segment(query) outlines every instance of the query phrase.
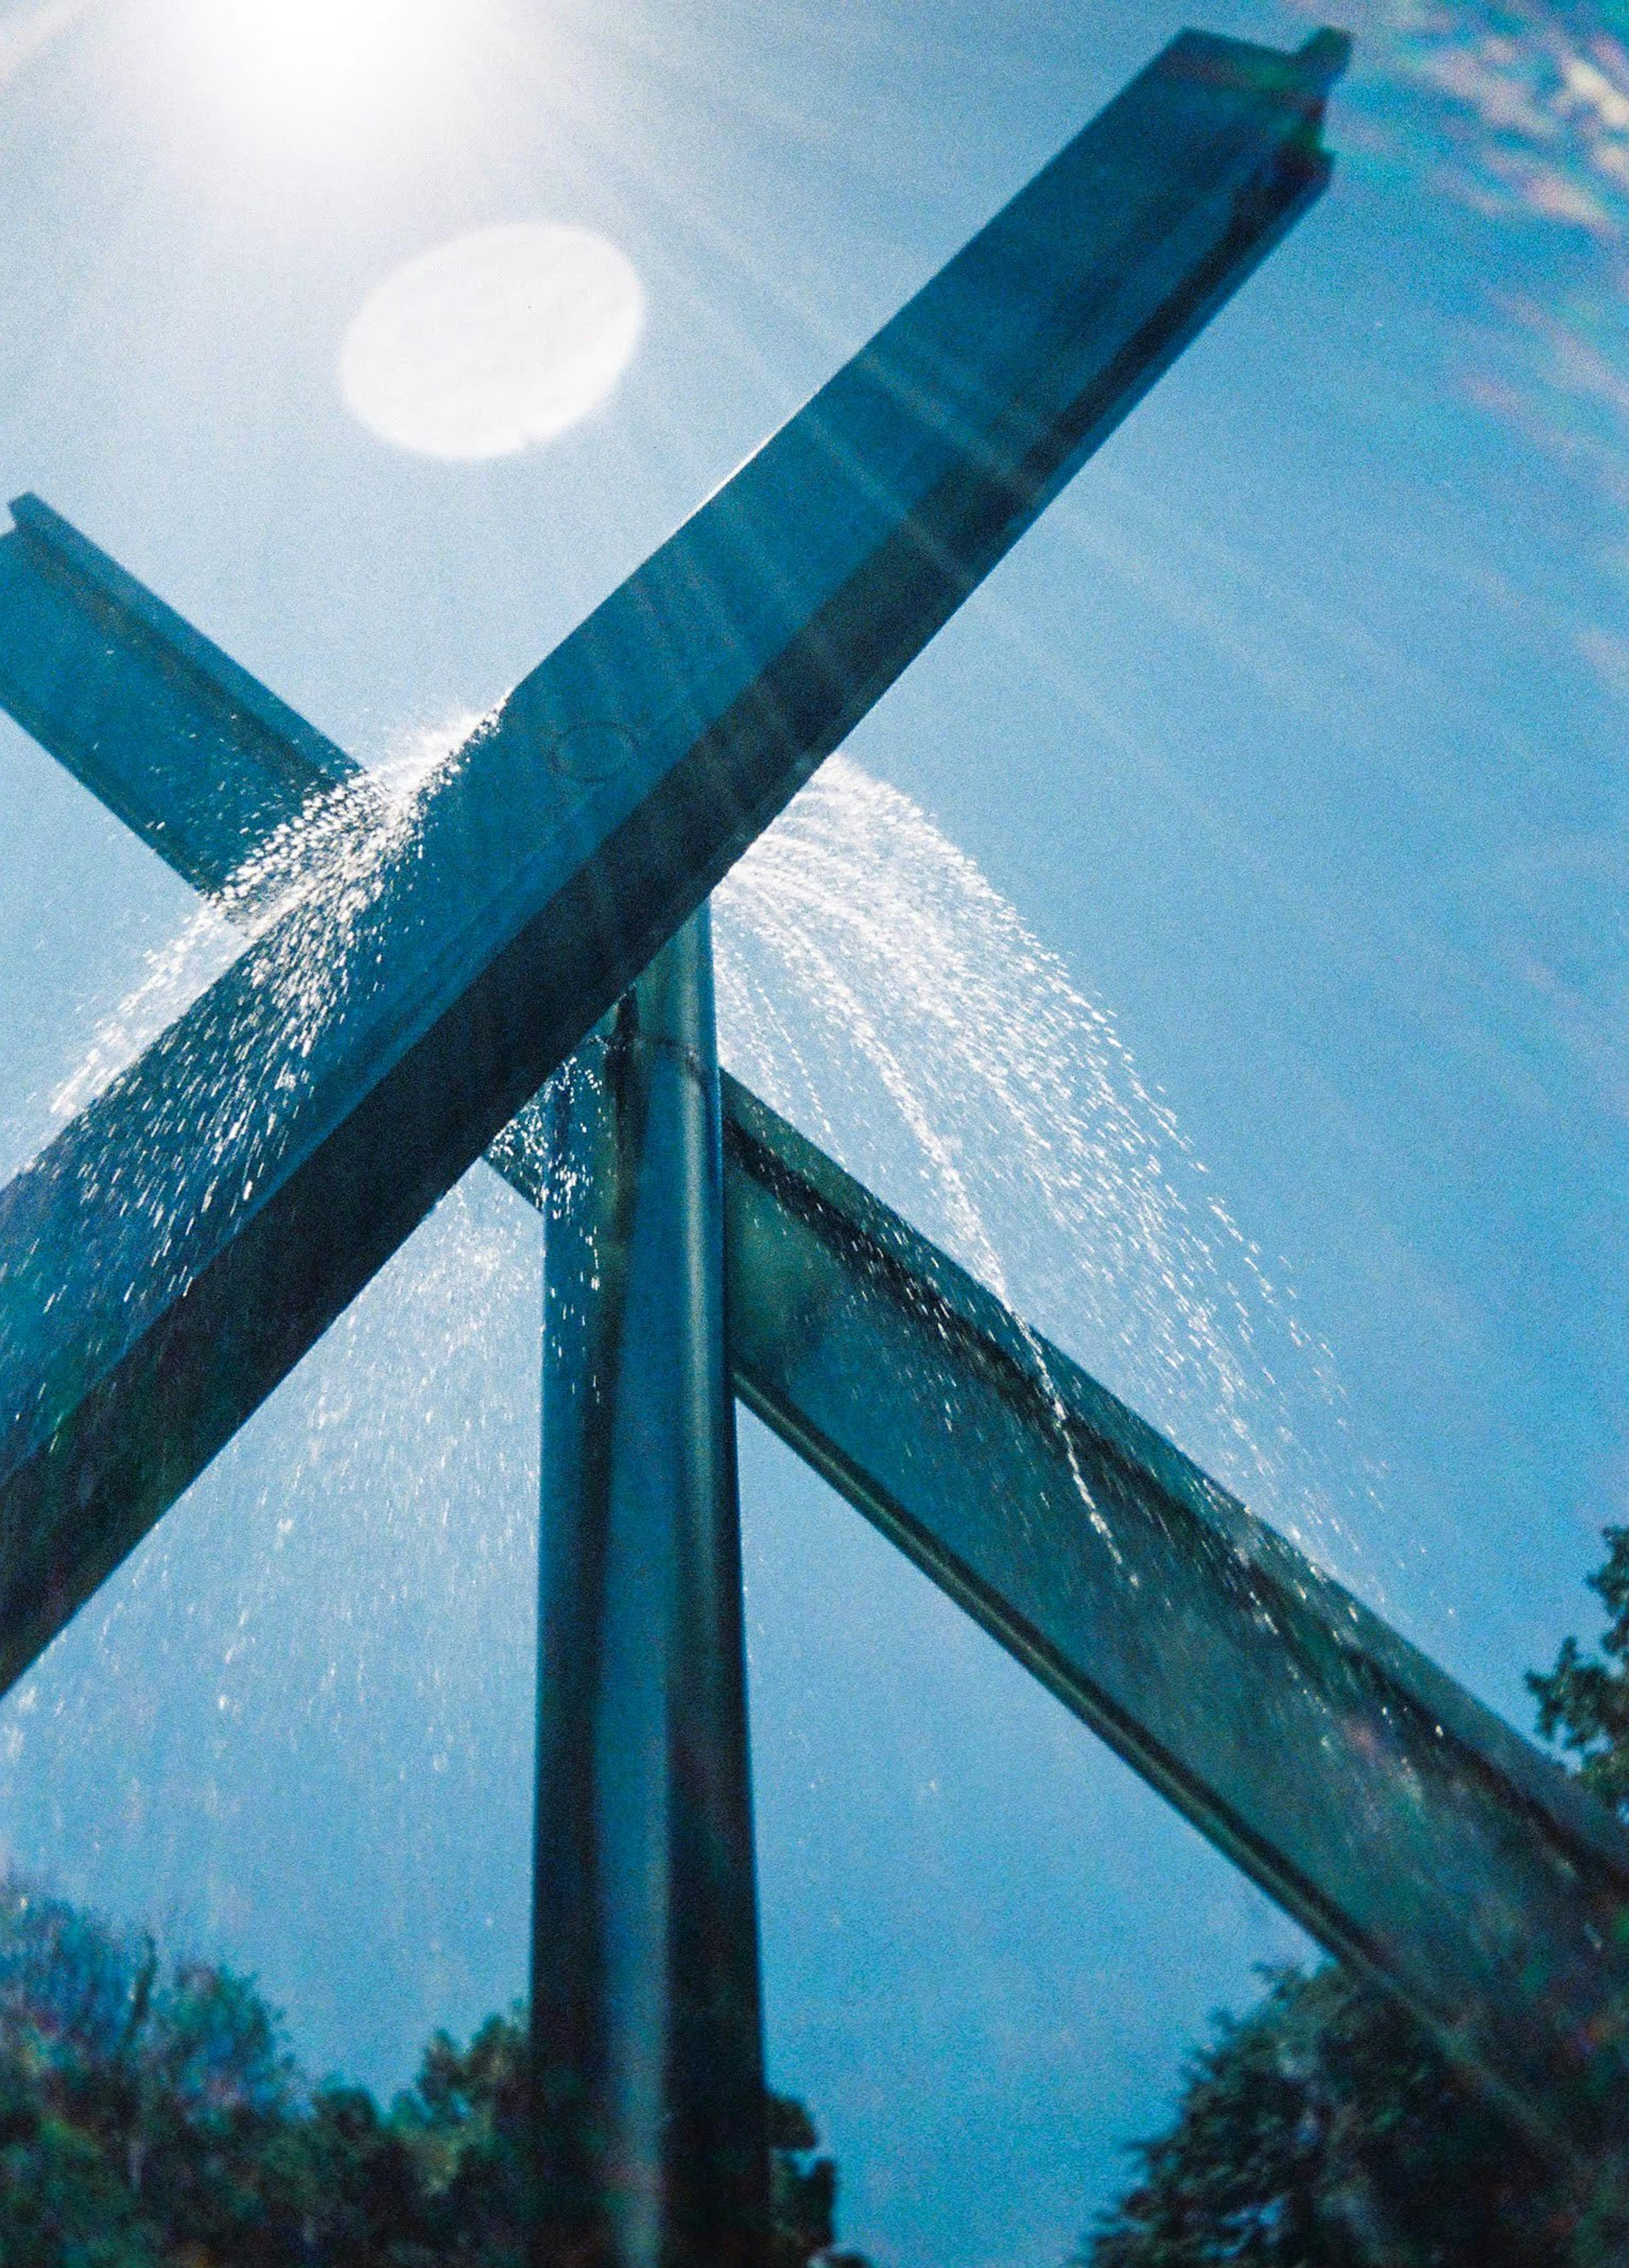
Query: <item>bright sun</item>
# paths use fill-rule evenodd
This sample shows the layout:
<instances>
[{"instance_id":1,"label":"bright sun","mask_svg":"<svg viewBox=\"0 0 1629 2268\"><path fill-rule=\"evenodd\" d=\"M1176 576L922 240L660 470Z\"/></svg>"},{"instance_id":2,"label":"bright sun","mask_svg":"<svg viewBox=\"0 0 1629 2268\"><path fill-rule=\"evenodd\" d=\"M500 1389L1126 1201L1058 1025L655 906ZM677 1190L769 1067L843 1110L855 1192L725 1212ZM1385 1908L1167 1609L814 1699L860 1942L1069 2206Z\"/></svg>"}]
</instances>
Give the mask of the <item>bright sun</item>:
<instances>
[{"instance_id":1,"label":"bright sun","mask_svg":"<svg viewBox=\"0 0 1629 2268\"><path fill-rule=\"evenodd\" d=\"M203 0L190 10L190 41L217 84L229 86L269 116L306 111L326 112L365 103L380 82L431 74L454 20L457 0Z\"/></svg>"},{"instance_id":2,"label":"bright sun","mask_svg":"<svg viewBox=\"0 0 1629 2268\"><path fill-rule=\"evenodd\" d=\"M341 388L352 412L381 438L414 452L463 461L497 458L556 438L604 401L631 359L643 326L645 297L638 274L618 247L586 228L526 222L464 234L405 263L369 294L346 333L340 360Z\"/></svg>"}]
</instances>

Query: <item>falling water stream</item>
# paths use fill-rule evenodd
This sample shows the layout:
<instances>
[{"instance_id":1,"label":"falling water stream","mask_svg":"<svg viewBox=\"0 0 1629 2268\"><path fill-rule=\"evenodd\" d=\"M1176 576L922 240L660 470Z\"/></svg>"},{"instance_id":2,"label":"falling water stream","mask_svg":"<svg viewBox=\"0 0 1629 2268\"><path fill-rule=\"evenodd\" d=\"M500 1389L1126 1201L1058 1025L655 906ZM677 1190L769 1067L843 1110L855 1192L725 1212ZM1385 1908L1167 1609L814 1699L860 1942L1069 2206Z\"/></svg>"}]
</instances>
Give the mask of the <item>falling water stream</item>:
<instances>
[{"instance_id":1,"label":"falling water stream","mask_svg":"<svg viewBox=\"0 0 1629 2268\"><path fill-rule=\"evenodd\" d=\"M1343 1439L1341 1397L1330 1356L1299 1321L1294 1295L1238 1226L1168 1107L1143 1079L1109 1012L1091 1000L973 863L906 797L839 754L734 869L715 897L721 1053L737 1074L941 1244L998 1295L1325 1564L1356 1570L1356 1545L1338 1507L1354 1493L1327 1465L1329 1447Z\"/></svg>"},{"instance_id":2,"label":"falling water stream","mask_svg":"<svg viewBox=\"0 0 1629 2268\"><path fill-rule=\"evenodd\" d=\"M1332 1364L1119 1037L1116 1027L977 869L909 798L837 755L728 876L715 899L721 1054L736 1073L964 1263L1036 1332L1044 1333L1325 1565L1381 1592L1341 1512L1359 1497ZM355 1359L340 1392L320 1361L291 1441L285 1415L262 1413L252 1428L283 1432L278 1492L298 1502L307 1481L332 1492L348 1462L367 1528L391 1532L322 1583L323 1616L340 1620L366 1655L383 1569L418 1562L406 1586L469 1599L471 1562L527 1549L524 1516L451 1524L431 1513L441 1476L456 1469L463 1498L488 1496L475 1442L517 1394L508 1363L482 1382L464 1371L498 1329L517 1331L539 1260L536 1226L480 1171L450 1197L336 1332L371 1366L372 1425L341 1425L358 1400ZM254 938L278 924L289 941L278 982L305 1049L333 1003L297 916L318 890L360 913L411 839L429 788L479 720L463 716L443 728L401 736L357 788L322 796L158 951L48 1098L54 1124L78 1111ZM133 1590L166 1585L167 1527L87 1616L113 1638ZM255 1108L228 1068L203 1111L212 1129ZM15 1759L37 1691L32 1679L11 1710L7 1747ZM259 1620L269 1575L247 1572L242 1628ZM286 1513L275 1528L280 1549L295 1524Z\"/></svg>"}]
</instances>

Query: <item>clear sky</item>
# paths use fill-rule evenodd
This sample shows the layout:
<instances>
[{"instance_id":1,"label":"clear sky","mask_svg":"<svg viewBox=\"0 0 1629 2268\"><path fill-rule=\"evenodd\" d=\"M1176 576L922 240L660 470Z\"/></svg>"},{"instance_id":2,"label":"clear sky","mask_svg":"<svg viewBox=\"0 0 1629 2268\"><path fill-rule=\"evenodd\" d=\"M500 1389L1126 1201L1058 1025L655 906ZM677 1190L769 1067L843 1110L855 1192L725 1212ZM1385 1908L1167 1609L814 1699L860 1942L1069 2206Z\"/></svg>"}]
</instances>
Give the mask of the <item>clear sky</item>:
<instances>
[{"instance_id":1,"label":"clear sky","mask_svg":"<svg viewBox=\"0 0 1629 2268\"><path fill-rule=\"evenodd\" d=\"M1320 1548L1431 1653L1524 1726L1520 1674L1581 1624L1598 1526L1625 1518L1629 594L1629 61L1603 12L1544 4L1363 0L1354 71L1331 108L1334 188L864 725L850 754L908 804L844 792L902 920L955 845L1014 911L1009 927L962 872L945 902L984 956L965 1011L1070 1052L1072 1109L1090 1127L1095 1045L1193 1219L1198 1170L1235 1225L1191 1234L1216 1284L1249 1279L1226 1362L1190 1359L1161 1403L1153 1260L1108 1322L1091 1287L1104 1226L1062 1220L1038 1152L1003 1154L972 1071L928 1061L921 972L866 965L863 1001L890 1019L940 1145L959 1148L1013 1295L1154 1417ZM0 17L0 479L40 492L331 735L372 761L497 699L1184 22L1297 44L1314 20L1286 6L1043 0L15 0ZM310 2064L394 2084L432 2022L463 2029L522 1984L531 1707L538 1234L517 1200L474 1174L0 1711L0 1845L125 1916L155 1916L260 1973ZM773 1443L743 1435L755 1740L772 2071L810 2099L845 2169L844 2234L892 2268L1054 2264L1160 2110L1206 2013L1299 1943L1268 1906ZM188 894L9 726L0 733L0 1150L9 1170L50 1130L52 1101L189 922ZM475 434L549 435L503 454L425 454L412 404L368 391L408 315L380 287L463 233L526 224L603 238L621 259L587 276L604 351ZM956 1226L922 1140L823 1040L807 1103L828 1138L938 1234ZM1119 1033L1036 1010L1034 939ZM1215 1398L1243 1365L1251 1442ZM740 1047L774 1084L776 1045L738 1027Z\"/></svg>"}]
</instances>

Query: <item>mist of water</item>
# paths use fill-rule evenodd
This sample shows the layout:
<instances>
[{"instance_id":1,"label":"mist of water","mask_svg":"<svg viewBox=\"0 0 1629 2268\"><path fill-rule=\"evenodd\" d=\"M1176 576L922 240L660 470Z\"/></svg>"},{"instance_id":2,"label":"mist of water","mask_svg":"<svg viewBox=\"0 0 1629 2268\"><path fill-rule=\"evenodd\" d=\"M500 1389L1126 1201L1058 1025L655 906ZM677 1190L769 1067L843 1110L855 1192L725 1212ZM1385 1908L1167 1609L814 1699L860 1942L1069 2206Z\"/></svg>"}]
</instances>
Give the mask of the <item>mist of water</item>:
<instances>
[{"instance_id":1,"label":"mist of water","mask_svg":"<svg viewBox=\"0 0 1629 2268\"><path fill-rule=\"evenodd\" d=\"M715 897L721 1051L736 1073L943 1246L1008 1304L1324 1563L1353 1572L1357 1549L1338 1508L1359 1491L1330 1469L1330 1445L1352 1462L1331 1359L1299 1319L1294 1296L1238 1226L1164 1101L1145 1082L1109 1011L1092 1000L976 866L910 799L839 754L733 870Z\"/></svg>"},{"instance_id":2,"label":"mist of water","mask_svg":"<svg viewBox=\"0 0 1629 2268\"><path fill-rule=\"evenodd\" d=\"M1108 1009L1093 1001L980 872L909 799L838 754L731 873L715 897L721 1053L736 1073L946 1248L1003 1300L1323 1562L1353 1571L1357 1549L1336 1507L1354 1491L1332 1476L1330 1447L1352 1465L1330 1357L1300 1322L1294 1294L1237 1225L1167 1105L1143 1079ZM441 727L402 735L355 785L316 797L150 961L49 1099L55 1123L79 1110L253 938L279 933L278 991L295 1058L308 1051L334 1007L332 963L301 948L334 932L301 923L303 906L360 917L412 838L427 795L480 719L463 716ZM205 1115L213 1127L250 1106L227 1075ZM467 1327L446 1301L435 1302L450 1349ZM433 1372L437 1356L416 1327L422 1294L413 1288L418 1360ZM475 1303L490 1272L479 1263L461 1271Z\"/></svg>"}]
</instances>

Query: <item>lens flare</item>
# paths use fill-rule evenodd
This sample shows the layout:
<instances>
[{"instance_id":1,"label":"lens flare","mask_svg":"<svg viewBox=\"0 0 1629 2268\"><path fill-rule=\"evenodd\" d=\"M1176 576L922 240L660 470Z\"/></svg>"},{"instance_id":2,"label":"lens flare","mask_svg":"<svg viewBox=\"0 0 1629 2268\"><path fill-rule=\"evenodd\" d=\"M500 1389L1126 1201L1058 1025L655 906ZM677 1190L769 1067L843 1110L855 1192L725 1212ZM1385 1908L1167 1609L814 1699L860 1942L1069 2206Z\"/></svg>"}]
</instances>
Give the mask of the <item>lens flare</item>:
<instances>
[{"instance_id":1,"label":"lens flare","mask_svg":"<svg viewBox=\"0 0 1629 2268\"><path fill-rule=\"evenodd\" d=\"M468 461L500 457L557 437L604 401L631 359L644 323L645 297L638 274L619 247L588 229L552 224L523 222L467 233L405 263L369 294L347 332L339 362L341 391L352 412L380 437L413 453Z\"/></svg>"}]
</instances>

